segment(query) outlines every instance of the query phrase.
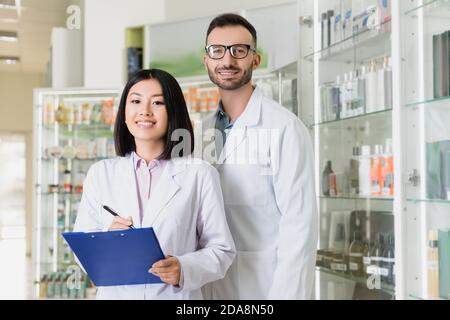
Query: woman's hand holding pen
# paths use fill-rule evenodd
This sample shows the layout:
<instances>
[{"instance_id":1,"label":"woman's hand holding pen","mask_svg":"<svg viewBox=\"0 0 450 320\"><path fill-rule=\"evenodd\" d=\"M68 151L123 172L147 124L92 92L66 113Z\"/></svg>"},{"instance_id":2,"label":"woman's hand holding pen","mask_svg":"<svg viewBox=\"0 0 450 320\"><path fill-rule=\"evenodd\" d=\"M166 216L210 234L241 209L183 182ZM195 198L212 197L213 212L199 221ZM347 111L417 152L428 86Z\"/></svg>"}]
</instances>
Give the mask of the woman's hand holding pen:
<instances>
[{"instance_id":1,"label":"woman's hand holding pen","mask_svg":"<svg viewBox=\"0 0 450 320\"><path fill-rule=\"evenodd\" d=\"M164 282L175 286L179 285L180 279L181 269L181 265L176 257L169 256L165 259L157 262L153 264L149 272L159 277Z\"/></svg>"},{"instance_id":2,"label":"woman's hand holding pen","mask_svg":"<svg viewBox=\"0 0 450 320\"><path fill-rule=\"evenodd\" d=\"M115 216L112 223L109 228L109 231L118 230L125 230L130 229L133 224L132 217L124 218L117 216Z\"/></svg>"}]
</instances>

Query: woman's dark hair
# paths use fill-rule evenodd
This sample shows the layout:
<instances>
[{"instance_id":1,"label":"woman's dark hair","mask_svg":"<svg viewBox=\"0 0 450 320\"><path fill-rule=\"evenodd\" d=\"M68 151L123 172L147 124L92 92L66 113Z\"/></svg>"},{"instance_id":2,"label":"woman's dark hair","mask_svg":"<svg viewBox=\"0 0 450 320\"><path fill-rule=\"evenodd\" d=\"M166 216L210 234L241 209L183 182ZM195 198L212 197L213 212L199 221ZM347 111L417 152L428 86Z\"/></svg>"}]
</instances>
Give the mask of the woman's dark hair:
<instances>
[{"instance_id":1,"label":"woman's dark hair","mask_svg":"<svg viewBox=\"0 0 450 320\"><path fill-rule=\"evenodd\" d=\"M207 31L206 40L207 44L207 39L209 35L214 29L218 27L233 26L241 26L245 28L250 32L252 36L254 41L255 47L257 47L257 34L256 30L252 24L247 20L243 17L239 15L231 13L227 13L218 16L213 19L210 24Z\"/></svg>"},{"instance_id":2,"label":"woman's dark hair","mask_svg":"<svg viewBox=\"0 0 450 320\"><path fill-rule=\"evenodd\" d=\"M148 69L139 71L132 76L126 85L122 93L114 128L115 148L118 156L124 156L131 152L136 150L134 137L130 132L125 122L125 111L127 98L130 90L136 83L145 80L153 79L158 81L161 86L168 117L168 129L165 138L165 149L158 158L160 160L166 160L171 159L173 148L181 142L191 148L181 148L181 153L176 155L182 157L193 153L194 145L194 137L192 125L184 97L181 89L178 83L174 77L165 71L158 69ZM190 141L172 141L171 136L176 129L185 129L189 134ZM184 134L182 137L186 138Z\"/></svg>"}]
</instances>

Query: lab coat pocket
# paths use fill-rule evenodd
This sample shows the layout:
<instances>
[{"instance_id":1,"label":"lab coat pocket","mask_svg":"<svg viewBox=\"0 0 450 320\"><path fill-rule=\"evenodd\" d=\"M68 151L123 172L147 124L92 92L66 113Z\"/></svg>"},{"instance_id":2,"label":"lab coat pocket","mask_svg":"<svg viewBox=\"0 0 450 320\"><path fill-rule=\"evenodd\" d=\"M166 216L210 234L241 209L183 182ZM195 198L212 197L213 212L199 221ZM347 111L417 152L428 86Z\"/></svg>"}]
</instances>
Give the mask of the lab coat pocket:
<instances>
[{"instance_id":1,"label":"lab coat pocket","mask_svg":"<svg viewBox=\"0 0 450 320\"><path fill-rule=\"evenodd\" d=\"M272 249L259 251L239 251L237 255L237 269L238 277L239 299L251 299L257 300L266 299L272 283L274 269L276 262L276 252Z\"/></svg>"},{"instance_id":2,"label":"lab coat pocket","mask_svg":"<svg viewBox=\"0 0 450 320\"><path fill-rule=\"evenodd\" d=\"M253 165L249 164L230 164L222 166L221 170L223 170L221 176L222 187L225 205L266 206L269 193L269 176L261 174L261 166L258 164Z\"/></svg>"}]
</instances>

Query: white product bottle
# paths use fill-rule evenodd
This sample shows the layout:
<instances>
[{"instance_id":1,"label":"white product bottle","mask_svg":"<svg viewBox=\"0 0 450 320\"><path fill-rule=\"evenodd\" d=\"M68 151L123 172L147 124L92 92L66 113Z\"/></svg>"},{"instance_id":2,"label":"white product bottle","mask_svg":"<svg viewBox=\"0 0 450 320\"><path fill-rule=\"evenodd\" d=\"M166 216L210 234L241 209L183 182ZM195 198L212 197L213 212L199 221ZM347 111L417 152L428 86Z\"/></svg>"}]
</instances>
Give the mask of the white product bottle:
<instances>
[{"instance_id":1,"label":"white product bottle","mask_svg":"<svg viewBox=\"0 0 450 320\"><path fill-rule=\"evenodd\" d=\"M336 84L333 86L332 91L332 114L333 120L338 120L341 107L341 103L340 90L341 89L340 78L338 75L336 79Z\"/></svg>"},{"instance_id":2,"label":"white product bottle","mask_svg":"<svg viewBox=\"0 0 450 320\"><path fill-rule=\"evenodd\" d=\"M371 61L370 64L369 71L366 75L365 80L366 104L366 113L369 113L374 112L378 110L378 103L377 94L378 96L377 79L378 81L377 73L375 69L375 61Z\"/></svg>"},{"instance_id":3,"label":"white product bottle","mask_svg":"<svg viewBox=\"0 0 450 320\"><path fill-rule=\"evenodd\" d=\"M366 66L362 66L360 75L358 78L358 90L359 106L359 110L358 114L364 114L366 111Z\"/></svg>"},{"instance_id":4,"label":"white product bottle","mask_svg":"<svg viewBox=\"0 0 450 320\"><path fill-rule=\"evenodd\" d=\"M359 178L359 194L362 196L371 196L371 177L370 173L371 167L371 149L369 145L365 145L361 147L361 155L359 161L359 168L358 172Z\"/></svg>"},{"instance_id":5,"label":"white product bottle","mask_svg":"<svg viewBox=\"0 0 450 320\"><path fill-rule=\"evenodd\" d=\"M390 66L390 61L391 61L389 57L385 57L384 59L382 68L377 72L378 107L378 110L384 110L392 108L392 70Z\"/></svg>"},{"instance_id":6,"label":"white product bottle","mask_svg":"<svg viewBox=\"0 0 450 320\"><path fill-rule=\"evenodd\" d=\"M355 116L354 110L353 89L354 91L353 82L354 76L353 78L353 74L352 70L349 74L348 80L346 84L346 88L347 88L346 92L347 94L346 99L347 107L347 117L350 117Z\"/></svg>"},{"instance_id":7,"label":"white product bottle","mask_svg":"<svg viewBox=\"0 0 450 320\"><path fill-rule=\"evenodd\" d=\"M346 39L352 36L353 28L353 22L352 5L352 1L350 0L342 0L342 5L343 19L343 38Z\"/></svg>"},{"instance_id":8,"label":"white product bottle","mask_svg":"<svg viewBox=\"0 0 450 320\"><path fill-rule=\"evenodd\" d=\"M354 76L352 80L352 89L353 87L352 96L352 101L353 115L356 116L361 114L360 111L360 102L361 104L360 97L360 92L359 81L360 75L358 70L354 71Z\"/></svg>"},{"instance_id":9,"label":"white product bottle","mask_svg":"<svg viewBox=\"0 0 450 320\"><path fill-rule=\"evenodd\" d=\"M352 11L353 19L352 17L353 22L353 26L352 27L353 31L353 35L354 35L362 31L363 31L362 28L363 22L365 15L365 9L363 0L357 0L352 2Z\"/></svg>"},{"instance_id":10,"label":"white product bottle","mask_svg":"<svg viewBox=\"0 0 450 320\"><path fill-rule=\"evenodd\" d=\"M336 4L335 11L335 15L333 23L333 27L334 39L334 43L336 43L342 40L342 25L343 19L342 4L340 1Z\"/></svg>"},{"instance_id":11,"label":"white product bottle","mask_svg":"<svg viewBox=\"0 0 450 320\"><path fill-rule=\"evenodd\" d=\"M382 184L381 177L381 164L383 152L383 145L375 145L374 148L374 152L372 156L371 165L371 195L374 196L380 196L381 194L381 188Z\"/></svg>"},{"instance_id":12,"label":"white product bottle","mask_svg":"<svg viewBox=\"0 0 450 320\"><path fill-rule=\"evenodd\" d=\"M341 81L341 77L339 76L337 76L337 85L339 88L339 104L340 108L339 109L338 116L340 119L344 118L345 102L345 77L343 82Z\"/></svg>"},{"instance_id":13,"label":"white product bottle","mask_svg":"<svg viewBox=\"0 0 450 320\"><path fill-rule=\"evenodd\" d=\"M344 75L344 80L341 87L342 105L341 104L342 109L341 111L340 118L343 119L348 117L348 108L347 102L348 94L347 85L348 79L348 75L346 72Z\"/></svg>"},{"instance_id":14,"label":"white product bottle","mask_svg":"<svg viewBox=\"0 0 450 320\"><path fill-rule=\"evenodd\" d=\"M324 13L322 13L321 28L322 44L322 49L324 49L328 47L328 33L329 35L328 28L328 16L326 12Z\"/></svg>"},{"instance_id":15,"label":"white product bottle","mask_svg":"<svg viewBox=\"0 0 450 320\"><path fill-rule=\"evenodd\" d=\"M380 16L379 9L376 4L372 4L374 5L369 5L366 10L367 10L367 19L366 26L367 28L372 30L376 29L380 29Z\"/></svg>"}]
</instances>

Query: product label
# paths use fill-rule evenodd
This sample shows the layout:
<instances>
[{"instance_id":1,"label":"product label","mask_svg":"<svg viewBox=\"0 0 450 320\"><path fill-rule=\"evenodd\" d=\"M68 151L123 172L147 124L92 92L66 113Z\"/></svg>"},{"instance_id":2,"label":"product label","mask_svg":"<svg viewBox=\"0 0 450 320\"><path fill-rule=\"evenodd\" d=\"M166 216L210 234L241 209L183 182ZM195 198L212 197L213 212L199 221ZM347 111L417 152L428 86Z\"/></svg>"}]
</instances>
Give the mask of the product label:
<instances>
[{"instance_id":1,"label":"product label","mask_svg":"<svg viewBox=\"0 0 450 320\"><path fill-rule=\"evenodd\" d=\"M360 269L359 266L359 264L357 263L350 262L349 265L349 269L353 271L356 271Z\"/></svg>"},{"instance_id":2,"label":"product label","mask_svg":"<svg viewBox=\"0 0 450 320\"><path fill-rule=\"evenodd\" d=\"M389 276L389 270L385 268L379 268L379 274L382 274L380 275L386 277Z\"/></svg>"},{"instance_id":3,"label":"product label","mask_svg":"<svg viewBox=\"0 0 450 320\"><path fill-rule=\"evenodd\" d=\"M331 269L335 271L344 271L344 273L347 269L347 266L345 264L337 263L332 263L331 265Z\"/></svg>"},{"instance_id":4,"label":"product label","mask_svg":"<svg viewBox=\"0 0 450 320\"><path fill-rule=\"evenodd\" d=\"M371 265L367 267L367 274L380 274L379 267L374 265Z\"/></svg>"},{"instance_id":5,"label":"product label","mask_svg":"<svg viewBox=\"0 0 450 320\"><path fill-rule=\"evenodd\" d=\"M349 254L350 257L354 257L359 258L363 256L363 254L361 253L349 253Z\"/></svg>"}]
</instances>

